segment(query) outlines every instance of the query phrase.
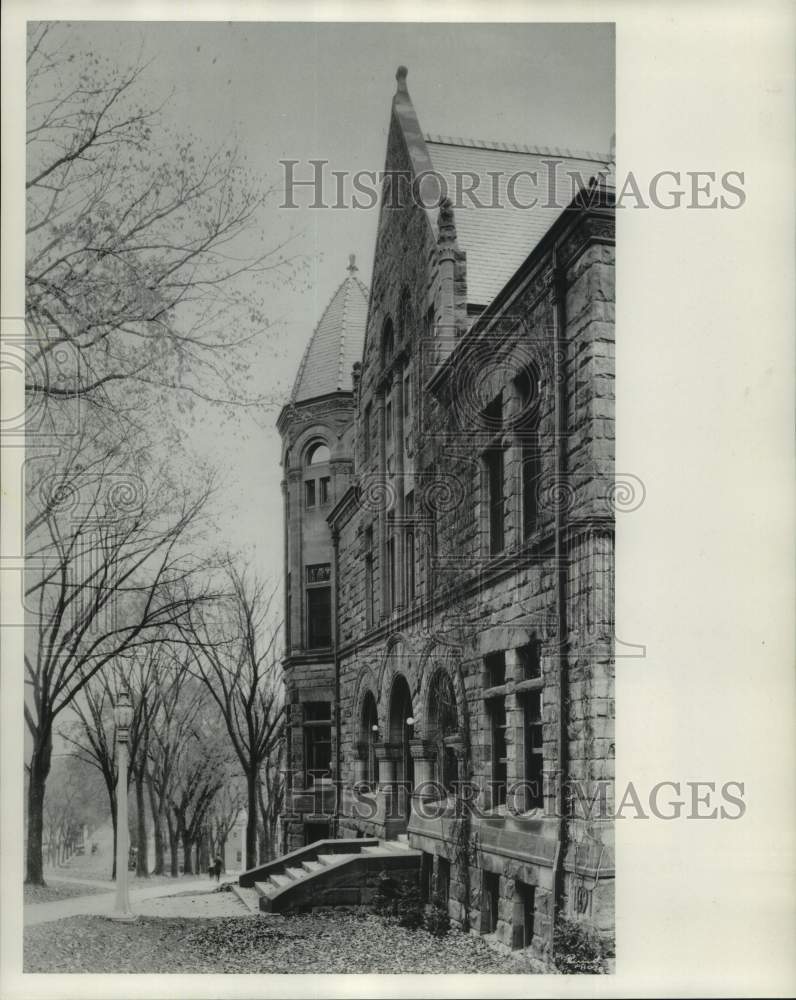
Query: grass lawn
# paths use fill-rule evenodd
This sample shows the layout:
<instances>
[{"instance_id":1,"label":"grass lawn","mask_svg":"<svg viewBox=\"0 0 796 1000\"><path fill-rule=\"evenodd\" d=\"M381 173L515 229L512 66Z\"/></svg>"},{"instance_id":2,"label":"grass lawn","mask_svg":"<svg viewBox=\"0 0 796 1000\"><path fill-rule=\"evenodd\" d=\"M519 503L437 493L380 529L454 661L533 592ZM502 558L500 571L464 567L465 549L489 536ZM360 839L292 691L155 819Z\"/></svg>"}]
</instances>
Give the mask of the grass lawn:
<instances>
[{"instance_id":1,"label":"grass lawn","mask_svg":"<svg viewBox=\"0 0 796 1000\"><path fill-rule=\"evenodd\" d=\"M454 931L439 940L423 930L412 931L386 924L381 918L365 912L331 911L285 918L232 918L200 919L139 917L134 924L120 924L101 917L73 917L24 929L24 971L28 973L384 973L532 973L528 958L499 955L480 939Z\"/></svg>"}]
</instances>

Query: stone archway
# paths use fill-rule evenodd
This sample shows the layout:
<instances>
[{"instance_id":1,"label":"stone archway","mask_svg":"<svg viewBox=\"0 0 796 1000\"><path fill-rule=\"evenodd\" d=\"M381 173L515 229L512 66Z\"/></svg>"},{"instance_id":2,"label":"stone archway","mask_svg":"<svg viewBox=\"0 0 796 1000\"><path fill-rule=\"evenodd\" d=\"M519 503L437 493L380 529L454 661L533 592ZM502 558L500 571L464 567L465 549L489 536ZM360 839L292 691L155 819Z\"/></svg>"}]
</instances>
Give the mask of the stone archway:
<instances>
[{"instance_id":1,"label":"stone archway","mask_svg":"<svg viewBox=\"0 0 796 1000\"><path fill-rule=\"evenodd\" d=\"M410 793L414 783L414 766L410 743L414 735L414 724L409 722L413 717L411 693L407 679L403 674L396 674L391 687L388 718L388 740L394 753L396 782L403 784Z\"/></svg>"}]
</instances>

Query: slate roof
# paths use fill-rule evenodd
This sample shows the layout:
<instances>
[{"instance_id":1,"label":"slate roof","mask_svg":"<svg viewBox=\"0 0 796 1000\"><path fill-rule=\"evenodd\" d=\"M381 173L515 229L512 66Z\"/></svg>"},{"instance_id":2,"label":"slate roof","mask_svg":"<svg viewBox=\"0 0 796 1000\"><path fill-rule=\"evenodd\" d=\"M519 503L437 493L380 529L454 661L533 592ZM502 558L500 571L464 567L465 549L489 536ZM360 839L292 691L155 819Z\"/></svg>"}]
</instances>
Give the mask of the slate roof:
<instances>
[{"instance_id":1,"label":"slate roof","mask_svg":"<svg viewBox=\"0 0 796 1000\"><path fill-rule=\"evenodd\" d=\"M367 315L368 297L367 287L355 276L356 269L352 263L349 267L349 274L338 288L325 310L302 357L291 394L291 403L297 403L340 391L352 391L351 373L353 364L362 360Z\"/></svg>"},{"instance_id":2,"label":"slate roof","mask_svg":"<svg viewBox=\"0 0 796 1000\"><path fill-rule=\"evenodd\" d=\"M596 174L606 172L611 159L608 154L547 147L537 147L424 134L426 147L435 171L445 178L452 203L459 245L467 257L467 302L485 307L515 272L574 196L568 171L579 175L584 185ZM476 207L466 194L456 195L457 185L452 171L475 173L478 183L474 193L485 207ZM514 201L523 204L538 202L529 208L513 206L506 196L509 178L518 175L514 188ZM498 172L497 194L493 194L492 172ZM543 161L558 161L555 167ZM535 179L523 172L535 173ZM474 183L467 177L466 186Z\"/></svg>"}]
</instances>

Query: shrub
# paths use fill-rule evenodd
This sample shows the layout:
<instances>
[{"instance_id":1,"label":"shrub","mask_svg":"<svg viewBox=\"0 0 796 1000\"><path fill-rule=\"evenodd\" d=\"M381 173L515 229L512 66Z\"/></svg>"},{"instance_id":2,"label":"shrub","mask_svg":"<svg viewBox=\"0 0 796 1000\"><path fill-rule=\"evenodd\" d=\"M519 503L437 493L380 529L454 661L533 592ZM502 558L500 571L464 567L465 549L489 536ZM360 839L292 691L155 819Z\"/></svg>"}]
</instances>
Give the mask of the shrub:
<instances>
[{"instance_id":1,"label":"shrub","mask_svg":"<svg viewBox=\"0 0 796 1000\"><path fill-rule=\"evenodd\" d=\"M612 955L614 951L612 941L601 938L593 929L582 923L562 917L556 923L554 938L554 963L559 972L566 974L600 974L606 971L606 959Z\"/></svg>"},{"instance_id":2,"label":"shrub","mask_svg":"<svg viewBox=\"0 0 796 1000\"><path fill-rule=\"evenodd\" d=\"M435 894L430 905L427 909L425 916L425 927L428 932L437 937L443 937L450 931L450 918L447 907L441 896Z\"/></svg>"},{"instance_id":3,"label":"shrub","mask_svg":"<svg viewBox=\"0 0 796 1000\"><path fill-rule=\"evenodd\" d=\"M422 926L424 917L424 909L419 890L414 885L408 884L401 890L397 904L397 911L398 921L401 926L413 930Z\"/></svg>"},{"instance_id":4,"label":"shrub","mask_svg":"<svg viewBox=\"0 0 796 1000\"><path fill-rule=\"evenodd\" d=\"M374 891L371 903L375 913L387 919L397 918L399 924L410 929L415 929L421 926L423 922L423 906L418 888L412 884L403 884L383 872L379 878L378 885Z\"/></svg>"},{"instance_id":5,"label":"shrub","mask_svg":"<svg viewBox=\"0 0 796 1000\"><path fill-rule=\"evenodd\" d=\"M382 872L377 886L372 897L371 904L375 913L386 918L394 917L397 913L400 888L396 880L388 876L386 872Z\"/></svg>"}]
</instances>

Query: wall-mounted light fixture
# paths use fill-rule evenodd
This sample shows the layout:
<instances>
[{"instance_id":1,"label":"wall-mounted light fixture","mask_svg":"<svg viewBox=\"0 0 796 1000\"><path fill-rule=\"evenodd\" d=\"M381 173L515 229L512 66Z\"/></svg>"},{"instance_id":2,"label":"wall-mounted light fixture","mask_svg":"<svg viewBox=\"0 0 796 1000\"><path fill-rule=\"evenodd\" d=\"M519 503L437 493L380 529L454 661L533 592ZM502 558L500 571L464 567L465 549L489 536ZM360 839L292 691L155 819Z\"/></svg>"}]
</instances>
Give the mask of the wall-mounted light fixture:
<instances>
[{"instance_id":1,"label":"wall-mounted light fixture","mask_svg":"<svg viewBox=\"0 0 796 1000\"><path fill-rule=\"evenodd\" d=\"M411 716L406 719L406 724L409 726L414 726L416 721L413 716Z\"/></svg>"}]
</instances>

